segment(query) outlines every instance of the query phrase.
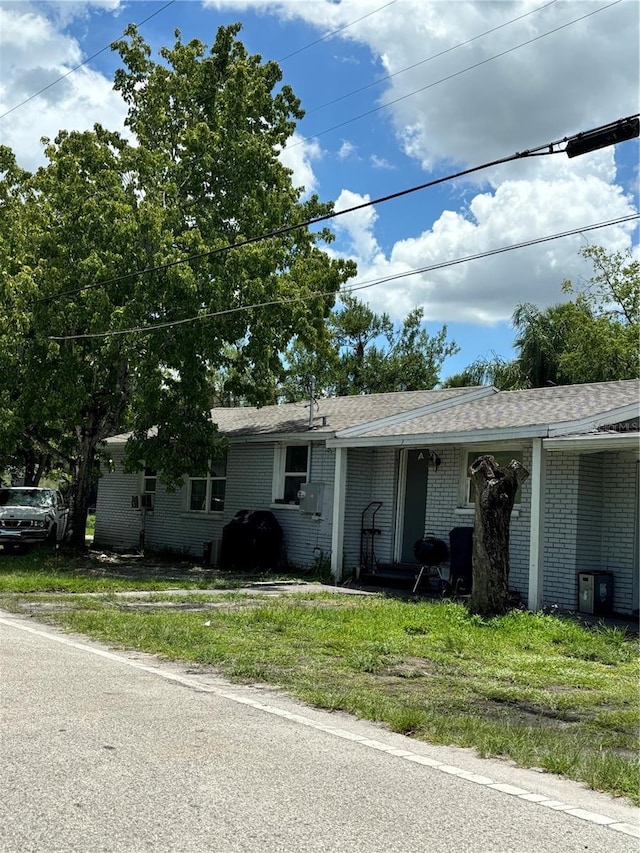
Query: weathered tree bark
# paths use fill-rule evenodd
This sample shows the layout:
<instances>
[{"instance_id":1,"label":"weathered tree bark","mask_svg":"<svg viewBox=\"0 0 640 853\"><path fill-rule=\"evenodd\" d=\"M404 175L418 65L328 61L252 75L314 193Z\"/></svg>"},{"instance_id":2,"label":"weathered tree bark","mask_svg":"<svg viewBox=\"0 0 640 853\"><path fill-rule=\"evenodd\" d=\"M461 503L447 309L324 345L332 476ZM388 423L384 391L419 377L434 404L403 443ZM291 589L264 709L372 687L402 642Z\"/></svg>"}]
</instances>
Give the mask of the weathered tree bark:
<instances>
[{"instance_id":1,"label":"weathered tree bark","mask_svg":"<svg viewBox=\"0 0 640 853\"><path fill-rule=\"evenodd\" d=\"M469 605L471 612L483 615L496 615L505 613L509 608L509 541L510 519L517 490L530 474L518 461L512 460L507 467L498 465L493 456L481 456L473 462L469 469L476 492L472 563L473 584Z\"/></svg>"},{"instance_id":2,"label":"weathered tree bark","mask_svg":"<svg viewBox=\"0 0 640 853\"><path fill-rule=\"evenodd\" d=\"M127 403L127 389L130 378L130 373L127 360L122 358L117 364L116 391L120 391L118 404L114 404L114 397L108 398L107 392L95 391L82 412L83 418L82 423L76 426L76 455L71 464L72 484L70 495L70 513L69 526L65 537L67 546L73 550L82 551L86 549L85 532L88 510L88 504L92 483L93 470L98 448L103 440L113 434L115 429L121 426L121 419Z\"/></svg>"}]
</instances>

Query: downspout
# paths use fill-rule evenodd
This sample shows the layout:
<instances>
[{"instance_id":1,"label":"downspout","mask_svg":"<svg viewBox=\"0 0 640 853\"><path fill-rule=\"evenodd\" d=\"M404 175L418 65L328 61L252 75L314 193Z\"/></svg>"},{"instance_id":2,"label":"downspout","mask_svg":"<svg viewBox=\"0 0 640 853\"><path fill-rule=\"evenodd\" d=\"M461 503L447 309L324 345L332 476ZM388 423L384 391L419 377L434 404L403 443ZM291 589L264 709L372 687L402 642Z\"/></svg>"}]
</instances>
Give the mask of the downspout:
<instances>
[{"instance_id":1,"label":"downspout","mask_svg":"<svg viewBox=\"0 0 640 853\"><path fill-rule=\"evenodd\" d=\"M544 510L546 470L546 451L543 446L541 438L534 438L532 443L531 502L529 545L529 572L528 595L528 609L535 612L542 607L543 599L544 545Z\"/></svg>"},{"instance_id":2,"label":"downspout","mask_svg":"<svg viewBox=\"0 0 640 853\"><path fill-rule=\"evenodd\" d=\"M342 582L343 570L344 526L347 463L347 447L336 447L335 454L334 485L332 522L331 570L336 585Z\"/></svg>"}]
</instances>

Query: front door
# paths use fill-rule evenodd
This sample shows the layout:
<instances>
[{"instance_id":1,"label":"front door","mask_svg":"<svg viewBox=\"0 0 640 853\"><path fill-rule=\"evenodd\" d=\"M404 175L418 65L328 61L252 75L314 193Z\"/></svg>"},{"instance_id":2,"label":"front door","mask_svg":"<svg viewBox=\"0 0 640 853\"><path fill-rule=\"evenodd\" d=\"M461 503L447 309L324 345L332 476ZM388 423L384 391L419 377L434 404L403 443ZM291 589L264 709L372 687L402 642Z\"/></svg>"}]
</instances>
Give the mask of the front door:
<instances>
[{"instance_id":1,"label":"front door","mask_svg":"<svg viewBox=\"0 0 640 853\"><path fill-rule=\"evenodd\" d=\"M405 475L401 541L400 562L416 563L413 551L414 543L425 535L425 525L428 471L429 451L425 448L406 451L406 471Z\"/></svg>"}]
</instances>

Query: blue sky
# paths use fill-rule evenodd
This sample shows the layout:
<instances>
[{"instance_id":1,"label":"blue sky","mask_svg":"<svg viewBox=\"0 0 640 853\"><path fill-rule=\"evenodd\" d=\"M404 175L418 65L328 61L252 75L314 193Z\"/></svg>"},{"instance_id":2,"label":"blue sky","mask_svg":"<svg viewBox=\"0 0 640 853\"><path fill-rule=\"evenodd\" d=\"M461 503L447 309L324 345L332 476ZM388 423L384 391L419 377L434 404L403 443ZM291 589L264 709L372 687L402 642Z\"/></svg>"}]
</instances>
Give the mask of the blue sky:
<instances>
[{"instance_id":1,"label":"blue sky","mask_svg":"<svg viewBox=\"0 0 640 853\"><path fill-rule=\"evenodd\" d=\"M54 136L59 128L87 128L97 121L120 130L125 109L110 85L118 57L107 50L85 61L121 35L125 26L159 12L140 29L154 49L171 44L177 27L185 40L197 37L211 45L219 25L239 21L244 26L240 35L249 51L280 62L285 82L291 85L307 112L283 157L297 182L342 209L634 114L640 102L638 39L640 5L634 0L515 0L447 0L282 0L178 0L174 3L119 0L40 2L0 0L0 113L4 113L81 62L86 65L0 119L0 142L12 146L22 166L33 169L43 162L40 136ZM359 281L368 281L639 213L637 140L570 160L563 154L518 161L335 219L333 251L358 261ZM412 275L360 291L360 297L399 321L415 306L423 307L430 332L445 324L462 351L444 364L443 377L492 352L509 358L513 334L509 321L516 303L528 301L544 306L562 300L561 281L589 277L589 268L577 253L592 242L613 250L638 250L637 220L418 275Z\"/></svg>"}]
</instances>

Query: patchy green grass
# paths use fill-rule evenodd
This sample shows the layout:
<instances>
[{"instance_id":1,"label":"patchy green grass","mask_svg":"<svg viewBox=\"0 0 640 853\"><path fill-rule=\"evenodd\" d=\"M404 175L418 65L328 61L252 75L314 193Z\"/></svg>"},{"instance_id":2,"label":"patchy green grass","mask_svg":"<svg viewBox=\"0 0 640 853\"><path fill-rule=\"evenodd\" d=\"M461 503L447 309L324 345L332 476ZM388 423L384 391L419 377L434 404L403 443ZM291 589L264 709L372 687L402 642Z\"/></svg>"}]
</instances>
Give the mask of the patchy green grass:
<instances>
[{"instance_id":1,"label":"patchy green grass","mask_svg":"<svg viewBox=\"0 0 640 853\"><path fill-rule=\"evenodd\" d=\"M232 589L254 580L263 580L262 576L236 575L203 569L195 560L164 559L157 555L148 556L103 554L96 552L74 557L46 548L33 548L26 554L14 555L0 551L0 599L7 594L48 592L89 593L135 590L165 590L177 587L191 589Z\"/></svg>"},{"instance_id":2,"label":"patchy green grass","mask_svg":"<svg viewBox=\"0 0 640 853\"><path fill-rule=\"evenodd\" d=\"M483 756L504 756L523 766L542 768L640 803L640 762L638 757L640 714L638 689L640 670L637 642L618 629L586 628L566 618L518 611L490 620L473 616L456 603L311 593L267 598L230 592L213 596L193 593L180 599L167 593L146 597L67 598L54 609L42 594L35 599L15 595L12 605L115 646L134 648L211 667L231 679L273 684L318 707L339 710L387 724L392 730L431 742L475 748Z\"/></svg>"}]
</instances>

